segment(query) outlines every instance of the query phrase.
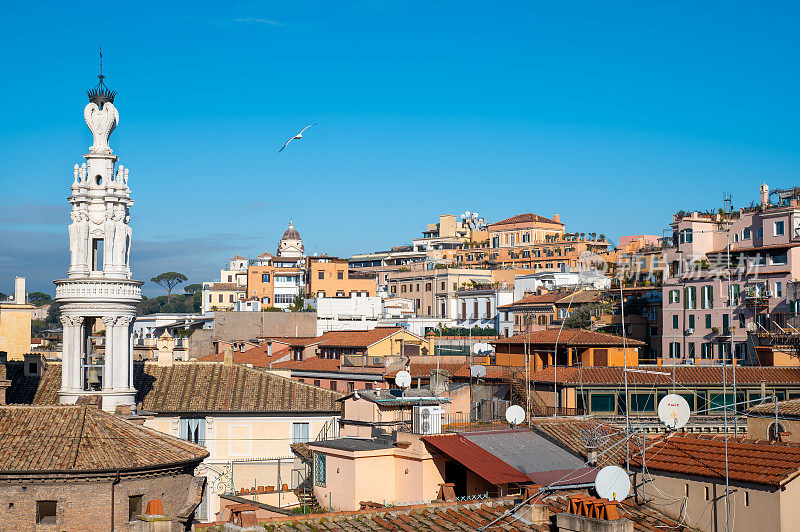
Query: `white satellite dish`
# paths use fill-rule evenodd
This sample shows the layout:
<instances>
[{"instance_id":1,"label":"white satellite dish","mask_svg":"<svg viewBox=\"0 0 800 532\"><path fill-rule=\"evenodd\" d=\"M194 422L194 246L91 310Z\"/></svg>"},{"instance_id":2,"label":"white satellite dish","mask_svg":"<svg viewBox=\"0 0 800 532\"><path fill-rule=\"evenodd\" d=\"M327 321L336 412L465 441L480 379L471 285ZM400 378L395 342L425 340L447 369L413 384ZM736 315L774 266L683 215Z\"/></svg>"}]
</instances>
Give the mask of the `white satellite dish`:
<instances>
[{"instance_id":1,"label":"white satellite dish","mask_svg":"<svg viewBox=\"0 0 800 532\"><path fill-rule=\"evenodd\" d=\"M411 384L412 379L411 375L408 371L402 370L396 374L395 380L396 384L402 388L408 388Z\"/></svg>"},{"instance_id":2,"label":"white satellite dish","mask_svg":"<svg viewBox=\"0 0 800 532\"><path fill-rule=\"evenodd\" d=\"M464 214L467 219L469 219L471 215L470 211L465 211L465 213Z\"/></svg>"},{"instance_id":3,"label":"white satellite dish","mask_svg":"<svg viewBox=\"0 0 800 532\"><path fill-rule=\"evenodd\" d=\"M472 377L480 378L485 376L486 374L486 367L482 365L473 365L471 366L470 367L470 372Z\"/></svg>"},{"instance_id":4,"label":"white satellite dish","mask_svg":"<svg viewBox=\"0 0 800 532\"><path fill-rule=\"evenodd\" d=\"M599 497L609 500L623 501L629 495L631 487L630 479L625 470L617 466L606 466L599 471L595 480L595 489Z\"/></svg>"},{"instance_id":5,"label":"white satellite dish","mask_svg":"<svg viewBox=\"0 0 800 532\"><path fill-rule=\"evenodd\" d=\"M670 394L662 398L658 405L657 411L660 420L668 427L673 429L677 429L685 426L689 419L690 415L690 406L685 398L676 394Z\"/></svg>"},{"instance_id":6,"label":"white satellite dish","mask_svg":"<svg viewBox=\"0 0 800 532\"><path fill-rule=\"evenodd\" d=\"M525 421L525 412L521 406L517 405L513 405L508 407L505 413L506 420L512 425L518 425Z\"/></svg>"}]
</instances>

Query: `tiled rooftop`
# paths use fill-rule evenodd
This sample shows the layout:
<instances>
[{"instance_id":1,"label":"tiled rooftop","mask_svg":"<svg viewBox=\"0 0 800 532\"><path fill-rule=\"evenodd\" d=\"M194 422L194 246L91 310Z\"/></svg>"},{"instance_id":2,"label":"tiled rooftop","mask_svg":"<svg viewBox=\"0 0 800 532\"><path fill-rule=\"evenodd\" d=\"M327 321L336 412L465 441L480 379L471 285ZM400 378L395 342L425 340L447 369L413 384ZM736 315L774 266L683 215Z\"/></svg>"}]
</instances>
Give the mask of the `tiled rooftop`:
<instances>
[{"instance_id":1,"label":"tiled rooftop","mask_svg":"<svg viewBox=\"0 0 800 532\"><path fill-rule=\"evenodd\" d=\"M644 342L629 338L625 339L621 336L582 329L550 329L515 335L511 337L488 341L489 343L497 345L509 344L552 345L556 343L565 346L620 346L637 347L646 345Z\"/></svg>"},{"instance_id":2,"label":"tiled rooftop","mask_svg":"<svg viewBox=\"0 0 800 532\"><path fill-rule=\"evenodd\" d=\"M64 472L126 470L142 469L174 464L199 462L210 454L202 447L127 421L117 416L106 413L94 406L0 406L0 473L20 471L51 472Z\"/></svg>"},{"instance_id":3,"label":"tiled rooftop","mask_svg":"<svg viewBox=\"0 0 800 532\"><path fill-rule=\"evenodd\" d=\"M780 487L800 474L800 445L791 443L782 443L748 440L738 437L729 436L727 450L729 479ZM647 446L646 465L648 469L681 474L721 479L725 479L725 446L724 437L720 435L694 436L679 434L673 434L668 437L655 438L653 444ZM637 454L631 457L631 465L641 466L642 461L641 456Z\"/></svg>"},{"instance_id":4,"label":"tiled rooftop","mask_svg":"<svg viewBox=\"0 0 800 532\"><path fill-rule=\"evenodd\" d=\"M290 347L281 344L273 346L272 353L272 357L267 354L268 348L266 344L253 347L243 352L237 350L233 354L233 362L236 364L249 364L255 367L268 367L277 360L288 354ZM198 362L224 362L224 353L214 353L197 359Z\"/></svg>"},{"instance_id":5,"label":"tiled rooftop","mask_svg":"<svg viewBox=\"0 0 800 532\"><path fill-rule=\"evenodd\" d=\"M646 372L631 372L628 376L629 383L639 385L671 385L674 377L674 383L682 385L722 384L723 372L722 366L699 365L697 366L665 366L646 368ZM560 367L556 369L551 366L529 375L531 381L552 383L556 378L559 383L597 385L618 385L624 381L624 367ZM736 368L736 382L741 385L760 385L761 381L778 384L795 384L800 382L800 367L762 367L748 366ZM732 382L733 370L730 366L725 369L726 382Z\"/></svg>"},{"instance_id":6,"label":"tiled rooftop","mask_svg":"<svg viewBox=\"0 0 800 532\"><path fill-rule=\"evenodd\" d=\"M393 531L414 532L474 531L481 529L490 531L551 532L551 522L533 523L519 519L511 513L520 500L506 497L479 501L449 502L436 501L431 504L368 509L350 512L338 512L315 515L270 518L259 522L267 532L289 532L319 530L357 532ZM650 507L636 505L628 501L622 501L620 508L620 516L633 521L636 532L662 532L666 530L677 532L690 532L691 528L676 522ZM576 494L587 495L587 491L569 490L546 495L539 503L547 505L551 519L554 514L567 511L569 502L567 496Z\"/></svg>"},{"instance_id":7,"label":"tiled rooftop","mask_svg":"<svg viewBox=\"0 0 800 532\"><path fill-rule=\"evenodd\" d=\"M777 410L780 417L800 417L800 399L790 399L792 400L779 401ZM771 416L775 414L775 403L771 401L770 402L760 405L755 406L749 409L747 413L761 415L767 415Z\"/></svg>"},{"instance_id":8,"label":"tiled rooftop","mask_svg":"<svg viewBox=\"0 0 800 532\"><path fill-rule=\"evenodd\" d=\"M489 227L493 228L497 226L521 223L543 223L563 225L559 222L533 213L526 213L522 214L519 214L503 220L490 224Z\"/></svg>"},{"instance_id":9,"label":"tiled rooftop","mask_svg":"<svg viewBox=\"0 0 800 532\"><path fill-rule=\"evenodd\" d=\"M137 390L136 402L146 411L160 413L177 412L337 412L341 409L335 401L343 394L306 384L257 368L240 365L227 366L223 364L210 362L187 362L165 367L149 363L134 365L134 385ZM58 403L58 391L61 381L61 363L48 363L43 378L31 377L22 377L22 363L8 363L9 372L15 374L8 395L8 403L25 404L52 405Z\"/></svg>"}]
</instances>

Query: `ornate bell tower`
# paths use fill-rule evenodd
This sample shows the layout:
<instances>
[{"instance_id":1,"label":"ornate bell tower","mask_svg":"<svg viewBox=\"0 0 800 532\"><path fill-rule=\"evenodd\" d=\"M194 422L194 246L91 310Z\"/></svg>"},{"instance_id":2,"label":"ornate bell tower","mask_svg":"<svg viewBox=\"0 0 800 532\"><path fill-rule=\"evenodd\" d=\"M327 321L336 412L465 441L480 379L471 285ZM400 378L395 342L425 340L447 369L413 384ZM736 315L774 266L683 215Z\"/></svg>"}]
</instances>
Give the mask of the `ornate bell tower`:
<instances>
[{"instance_id":1,"label":"ornate bell tower","mask_svg":"<svg viewBox=\"0 0 800 532\"><path fill-rule=\"evenodd\" d=\"M74 166L74 177L69 198L72 207L69 234L70 263L67 279L56 280L56 300L60 305L63 328L62 384L59 393L61 403L74 403L82 395L101 395L103 409L114 412L117 405L134 405L136 391L133 386L132 325L136 315L135 305L141 298L141 281L131 280L130 259L132 232L129 223L129 210L133 203L128 186L128 170L121 165L115 166L118 159L109 146L109 137L119 122L119 114L113 103L116 93L105 86L102 66L97 87L87 91L89 101L84 110L84 118L93 136L93 142L83 164Z\"/></svg>"}]
</instances>

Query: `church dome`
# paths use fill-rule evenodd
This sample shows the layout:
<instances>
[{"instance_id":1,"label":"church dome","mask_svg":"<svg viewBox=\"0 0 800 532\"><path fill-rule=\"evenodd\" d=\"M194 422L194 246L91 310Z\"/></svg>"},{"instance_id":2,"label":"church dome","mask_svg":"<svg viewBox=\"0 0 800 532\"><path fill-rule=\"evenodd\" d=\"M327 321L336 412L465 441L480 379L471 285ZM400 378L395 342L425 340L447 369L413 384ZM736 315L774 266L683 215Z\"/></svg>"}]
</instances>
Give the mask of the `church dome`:
<instances>
[{"instance_id":1,"label":"church dome","mask_svg":"<svg viewBox=\"0 0 800 532\"><path fill-rule=\"evenodd\" d=\"M289 226L282 236L281 240L301 240L300 234L294 227L293 223L290 222Z\"/></svg>"}]
</instances>

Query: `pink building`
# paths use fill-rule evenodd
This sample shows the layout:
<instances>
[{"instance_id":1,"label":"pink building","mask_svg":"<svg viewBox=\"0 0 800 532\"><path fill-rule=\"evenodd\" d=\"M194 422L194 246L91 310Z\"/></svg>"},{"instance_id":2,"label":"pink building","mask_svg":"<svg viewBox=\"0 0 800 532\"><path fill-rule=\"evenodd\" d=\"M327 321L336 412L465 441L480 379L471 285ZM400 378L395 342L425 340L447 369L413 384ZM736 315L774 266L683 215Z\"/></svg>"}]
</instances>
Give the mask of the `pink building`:
<instances>
[{"instance_id":1,"label":"pink building","mask_svg":"<svg viewBox=\"0 0 800 532\"><path fill-rule=\"evenodd\" d=\"M761 188L761 202L757 205L731 212L689 213L680 212L672 218L673 237L664 250L663 315L662 356L665 363L679 363L689 360L695 363L716 363L733 353L738 363L768 365L798 365L796 342L800 337L800 325L797 321L797 298L794 279L800 278L800 188L772 191L765 183Z\"/></svg>"}]
</instances>

